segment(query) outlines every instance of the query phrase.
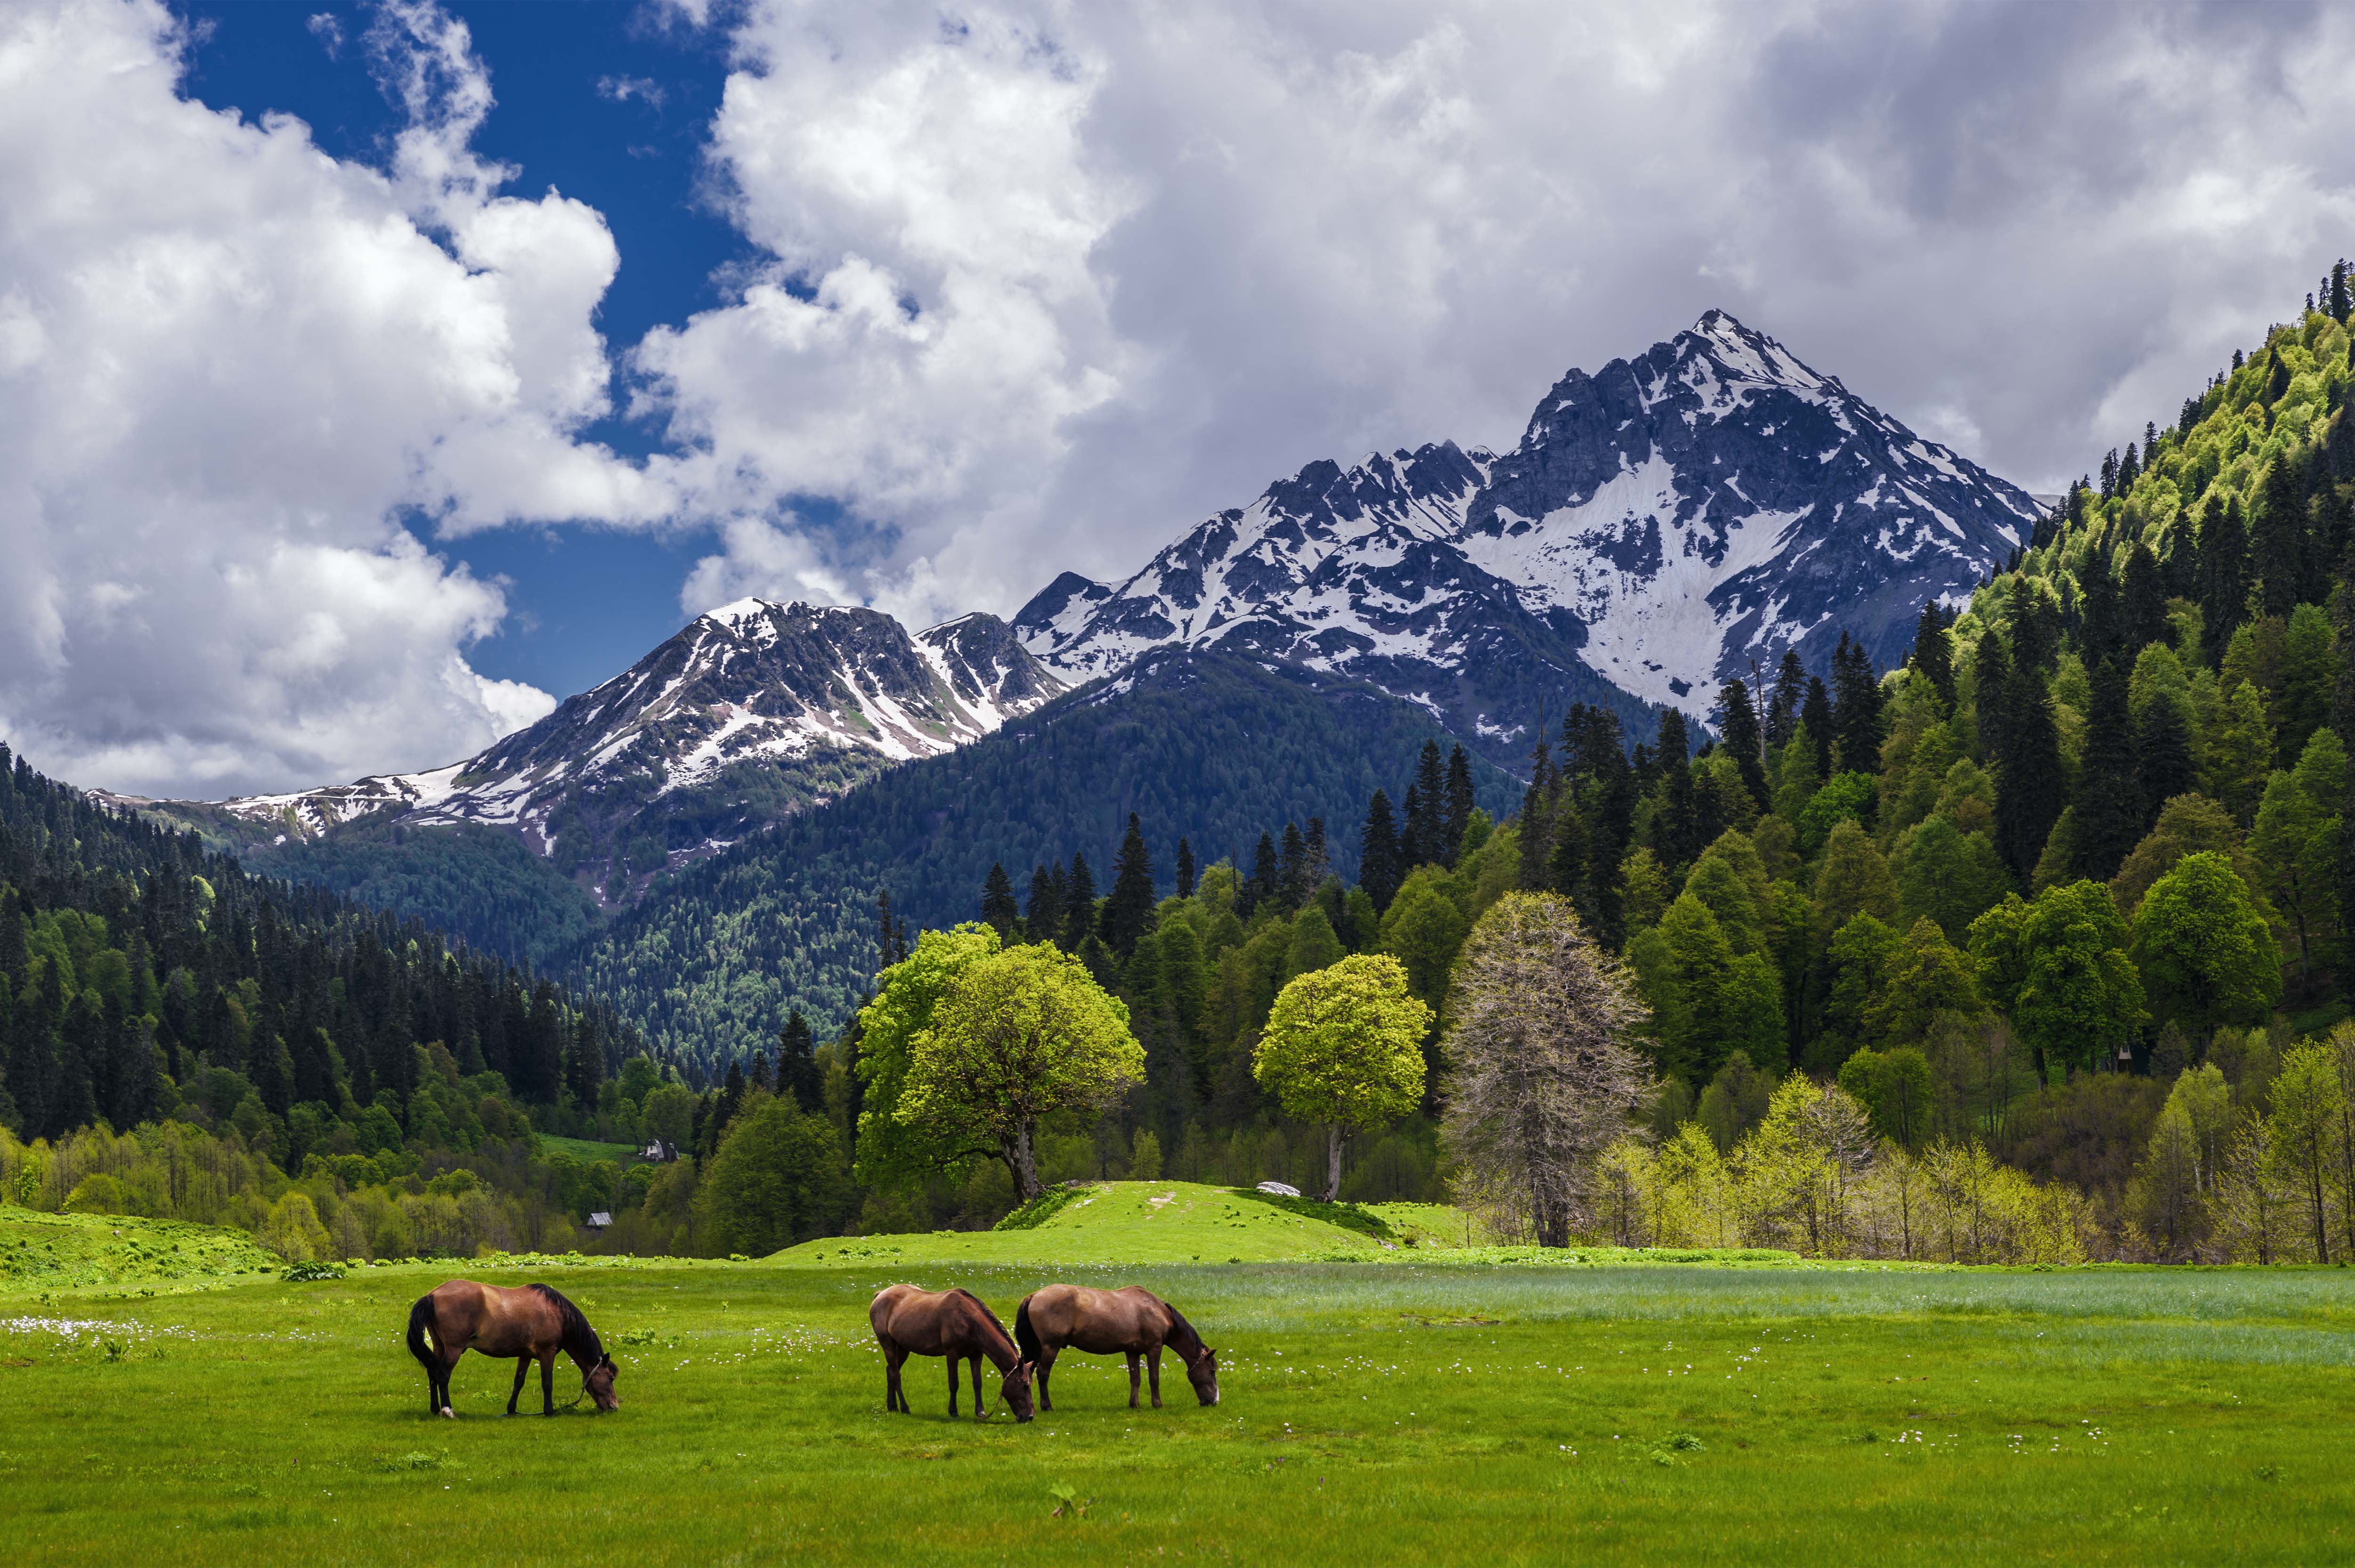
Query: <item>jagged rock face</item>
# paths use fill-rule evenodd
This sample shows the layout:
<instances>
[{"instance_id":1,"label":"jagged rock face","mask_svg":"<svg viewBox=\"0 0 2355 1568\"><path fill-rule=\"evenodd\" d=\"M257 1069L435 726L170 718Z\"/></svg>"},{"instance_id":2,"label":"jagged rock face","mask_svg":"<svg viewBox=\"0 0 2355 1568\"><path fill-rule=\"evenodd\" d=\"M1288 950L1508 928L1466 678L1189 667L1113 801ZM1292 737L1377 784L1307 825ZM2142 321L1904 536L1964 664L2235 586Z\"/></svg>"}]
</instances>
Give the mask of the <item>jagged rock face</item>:
<instances>
[{"instance_id":1,"label":"jagged rock face","mask_svg":"<svg viewBox=\"0 0 2355 1568\"><path fill-rule=\"evenodd\" d=\"M1447 443L1370 457L1348 471L1324 461L1271 486L1252 507L1213 516L1117 587L1063 573L1015 617L1024 645L1055 667L1084 677L1114 671L1153 645L1216 643L1353 674L1414 700L1499 761L1518 760L1540 703L1602 702L1639 721L1653 703L1705 715L1724 678L1776 663L1789 646L1819 669L1842 628L1855 633L1884 665L1902 656L1923 598L1960 599L2019 542L2037 509L2026 495L1880 413L1771 341L1713 310L1689 333L1591 377L1574 370L1546 395L1517 449L1503 456Z\"/></svg>"},{"instance_id":2,"label":"jagged rock face","mask_svg":"<svg viewBox=\"0 0 2355 1568\"><path fill-rule=\"evenodd\" d=\"M824 799L890 763L942 752L983 735L1067 688L1068 680L1043 668L996 616L968 615L913 636L879 611L744 600L702 616L624 672L465 762L420 773L375 777L332 788L222 803L234 816L305 834L390 807L418 825L461 821L514 827L550 854L570 836L588 835L602 848L653 834L669 861L709 852L789 810ZM687 843L666 827L691 821L701 835ZM780 770L794 780L780 791Z\"/></svg>"}]
</instances>

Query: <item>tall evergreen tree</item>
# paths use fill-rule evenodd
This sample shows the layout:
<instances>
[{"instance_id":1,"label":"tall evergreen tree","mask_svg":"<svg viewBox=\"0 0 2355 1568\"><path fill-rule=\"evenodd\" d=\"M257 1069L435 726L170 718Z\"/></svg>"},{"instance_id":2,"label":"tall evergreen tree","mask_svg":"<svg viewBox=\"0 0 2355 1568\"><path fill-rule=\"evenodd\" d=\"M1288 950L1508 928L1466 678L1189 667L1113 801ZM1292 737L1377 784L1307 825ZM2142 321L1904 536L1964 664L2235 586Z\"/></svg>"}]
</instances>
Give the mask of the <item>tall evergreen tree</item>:
<instances>
[{"instance_id":1,"label":"tall evergreen tree","mask_svg":"<svg viewBox=\"0 0 2355 1568\"><path fill-rule=\"evenodd\" d=\"M1252 871L1243 882L1238 902L1240 914L1246 920L1263 904L1271 902L1278 896L1280 888L1280 867L1274 840L1270 834L1263 832L1254 851Z\"/></svg>"},{"instance_id":2,"label":"tall evergreen tree","mask_svg":"<svg viewBox=\"0 0 2355 1568\"><path fill-rule=\"evenodd\" d=\"M1668 867L1688 865L1703 846L1700 837L1700 816L1689 754L1689 731L1683 713L1671 707L1663 710L1657 742L1661 782L1660 806L1654 819L1657 852Z\"/></svg>"},{"instance_id":3,"label":"tall evergreen tree","mask_svg":"<svg viewBox=\"0 0 2355 1568\"><path fill-rule=\"evenodd\" d=\"M985 882L980 909L982 922L996 930L1002 944L1012 945L1019 939L1020 914L1010 880L1002 863L993 861Z\"/></svg>"},{"instance_id":4,"label":"tall evergreen tree","mask_svg":"<svg viewBox=\"0 0 2355 1568\"><path fill-rule=\"evenodd\" d=\"M1869 654L1844 633L1833 656L1833 725L1838 733L1840 770L1877 774L1880 769L1880 750L1883 736L1881 693Z\"/></svg>"},{"instance_id":5,"label":"tall evergreen tree","mask_svg":"<svg viewBox=\"0 0 2355 1568\"><path fill-rule=\"evenodd\" d=\"M2160 565L2147 544L2137 541L2130 549L2124 571L2119 613L2123 651L2129 659L2145 645L2168 639L2167 601L2168 590Z\"/></svg>"},{"instance_id":6,"label":"tall evergreen tree","mask_svg":"<svg viewBox=\"0 0 2355 1568\"><path fill-rule=\"evenodd\" d=\"M1082 854L1075 852L1063 879L1064 938L1061 946L1066 953L1077 954L1087 941L1096 934L1097 916L1092 872Z\"/></svg>"},{"instance_id":7,"label":"tall evergreen tree","mask_svg":"<svg viewBox=\"0 0 2355 1568\"><path fill-rule=\"evenodd\" d=\"M792 1009L779 1038L777 1073L781 1092L790 1093L805 1113L816 1113L824 1108L824 1079L815 1062L813 1030L799 1008Z\"/></svg>"},{"instance_id":8,"label":"tall evergreen tree","mask_svg":"<svg viewBox=\"0 0 2355 1568\"><path fill-rule=\"evenodd\" d=\"M1764 763L1764 735L1745 684L1738 677L1728 680L1721 694L1720 721L1725 747L1732 757L1745 789L1761 811L1770 805Z\"/></svg>"},{"instance_id":9,"label":"tall evergreen tree","mask_svg":"<svg viewBox=\"0 0 2355 1568\"><path fill-rule=\"evenodd\" d=\"M2139 779L2126 673L2116 659L2106 659L2094 667L2074 805L2073 848L2076 876L2107 882L2143 836L2147 819Z\"/></svg>"},{"instance_id":10,"label":"tall evergreen tree","mask_svg":"<svg viewBox=\"0 0 2355 1568\"><path fill-rule=\"evenodd\" d=\"M1911 657L1912 667L1926 679L1950 709L1955 699L1956 688L1953 658L1953 640L1946 617L1936 597L1926 598L1917 620L1915 639Z\"/></svg>"},{"instance_id":11,"label":"tall evergreen tree","mask_svg":"<svg viewBox=\"0 0 2355 1568\"><path fill-rule=\"evenodd\" d=\"M1530 782L1526 790L1519 822L1520 882L1524 890L1537 891L1550 886L1551 828L1556 780L1550 744L1541 737L1532 752Z\"/></svg>"},{"instance_id":12,"label":"tall evergreen tree","mask_svg":"<svg viewBox=\"0 0 2355 1568\"><path fill-rule=\"evenodd\" d=\"M2005 684L2001 746L1997 772L1996 848L2019 880L2025 885L2063 807L2064 778L2050 692L2038 668L2025 661L2014 667Z\"/></svg>"},{"instance_id":13,"label":"tall evergreen tree","mask_svg":"<svg viewBox=\"0 0 2355 1568\"><path fill-rule=\"evenodd\" d=\"M1310 816L1305 837L1303 903L1316 896L1331 872L1330 852L1323 816Z\"/></svg>"},{"instance_id":14,"label":"tall evergreen tree","mask_svg":"<svg viewBox=\"0 0 2355 1568\"><path fill-rule=\"evenodd\" d=\"M1377 786L1370 800L1361 831L1359 883L1379 912L1385 911L1404 878L1391 804L1385 791Z\"/></svg>"},{"instance_id":15,"label":"tall evergreen tree","mask_svg":"<svg viewBox=\"0 0 2355 1568\"><path fill-rule=\"evenodd\" d=\"M2115 656L2124 643L2124 633L2117 592L2110 576L2104 551L2097 548L2087 559L2077 573L2080 623L2079 642L2082 656L2089 667Z\"/></svg>"},{"instance_id":16,"label":"tall evergreen tree","mask_svg":"<svg viewBox=\"0 0 2355 1568\"><path fill-rule=\"evenodd\" d=\"M1447 760L1442 827L1445 848L1445 863L1452 869L1460 855L1476 798L1467 756L1460 743L1453 745Z\"/></svg>"},{"instance_id":17,"label":"tall evergreen tree","mask_svg":"<svg viewBox=\"0 0 2355 1568\"><path fill-rule=\"evenodd\" d=\"M1779 748L1787 744L1794 736L1807 693L1808 677L1796 650L1785 649L1764 719L1768 744Z\"/></svg>"},{"instance_id":18,"label":"tall evergreen tree","mask_svg":"<svg viewBox=\"0 0 2355 1568\"><path fill-rule=\"evenodd\" d=\"M1139 940L1150 927L1156 901L1149 854L1138 815L1132 812L1115 863L1114 885L1103 910L1101 923L1103 938L1124 963L1133 955Z\"/></svg>"},{"instance_id":19,"label":"tall evergreen tree","mask_svg":"<svg viewBox=\"0 0 2355 1568\"><path fill-rule=\"evenodd\" d=\"M1032 941L1060 940L1064 928L1063 875L1060 866L1048 865L1035 868L1030 881L1025 913L1025 927Z\"/></svg>"},{"instance_id":20,"label":"tall evergreen tree","mask_svg":"<svg viewBox=\"0 0 2355 1568\"><path fill-rule=\"evenodd\" d=\"M2201 649L2211 664L2220 660L2232 633L2244 618L2247 594L2247 540L2238 497L2218 499L2211 496L2202 512L2199 538L2200 581L2198 598L2203 614Z\"/></svg>"},{"instance_id":21,"label":"tall evergreen tree","mask_svg":"<svg viewBox=\"0 0 2355 1568\"><path fill-rule=\"evenodd\" d=\"M2256 491L2252 544L2253 564L2262 590L2264 613L2286 618L2301 598L2307 521L2306 498L2297 466L2277 453L2267 465Z\"/></svg>"},{"instance_id":22,"label":"tall evergreen tree","mask_svg":"<svg viewBox=\"0 0 2355 1568\"><path fill-rule=\"evenodd\" d=\"M2159 693L2148 701L2137 727L2136 758L2144 811L2143 830L2147 832L2168 800L2199 789L2199 773L2192 751L2190 727L2182 709L2171 696Z\"/></svg>"},{"instance_id":23,"label":"tall evergreen tree","mask_svg":"<svg viewBox=\"0 0 2355 1568\"><path fill-rule=\"evenodd\" d=\"M1807 731L1815 752L1815 761L1818 776L1828 779L1832 773L1833 745L1838 737L1831 700L1820 677L1808 677L1806 695L1801 709L1801 720Z\"/></svg>"},{"instance_id":24,"label":"tall evergreen tree","mask_svg":"<svg viewBox=\"0 0 2355 1568\"><path fill-rule=\"evenodd\" d=\"M1310 891L1305 839L1296 823L1287 821L1284 830L1278 859L1278 899L1286 912L1299 910L1306 901Z\"/></svg>"},{"instance_id":25,"label":"tall evergreen tree","mask_svg":"<svg viewBox=\"0 0 2355 1568\"><path fill-rule=\"evenodd\" d=\"M1181 835L1177 849L1175 859L1176 894L1181 899L1192 898L1197 883L1197 864L1188 838Z\"/></svg>"}]
</instances>

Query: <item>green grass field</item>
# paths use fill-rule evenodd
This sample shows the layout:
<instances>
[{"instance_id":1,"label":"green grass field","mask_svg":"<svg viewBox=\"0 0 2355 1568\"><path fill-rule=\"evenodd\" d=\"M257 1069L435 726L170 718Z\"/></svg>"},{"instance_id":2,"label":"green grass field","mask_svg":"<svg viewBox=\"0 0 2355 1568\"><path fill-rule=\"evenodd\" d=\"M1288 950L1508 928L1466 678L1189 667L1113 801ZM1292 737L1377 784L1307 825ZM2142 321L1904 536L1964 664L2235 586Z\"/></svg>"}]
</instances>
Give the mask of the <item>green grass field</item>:
<instances>
[{"instance_id":1,"label":"green grass field","mask_svg":"<svg viewBox=\"0 0 2355 1568\"><path fill-rule=\"evenodd\" d=\"M538 1139L543 1153L561 1151L567 1153L583 1165L610 1160L624 1168L643 1162L637 1144L608 1143L542 1134Z\"/></svg>"},{"instance_id":2,"label":"green grass field","mask_svg":"<svg viewBox=\"0 0 2355 1568\"><path fill-rule=\"evenodd\" d=\"M503 1419L511 1363L462 1362L456 1422L426 1415L423 1377L400 1342L408 1307L449 1265L375 1266L318 1285L223 1275L209 1287L0 1279L0 1477L18 1560L47 1563L307 1562L1481 1563L2345 1562L2354 1552L2355 1276L2341 1269L1982 1271L1867 1266L1498 1266L1420 1247L1356 1263L1090 1260L1085 1209L1028 1232L820 1243L751 1264L616 1260L477 1262L463 1271L500 1283L545 1278L578 1301L624 1361L620 1413ZM1058 1368L1059 1409L1033 1423L948 1421L941 1362L910 1363L914 1415L888 1415L864 1307L878 1286L901 1277L969 1286L1002 1313L1046 1279L1143 1283L1179 1305L1222 1351L1224 1403L1200 1409L1172 1366L1166 1409L1128 1411L1119 1362L1068 1355ZM1146 1205L1165 1185L1106 1192L1099 1225L1156 1250L1255 1246L1285 1229L1197 1202L1191 1219ZM155 1245L141 1221L108 1221L89 1273ZM987 1241L1007 1253L947 1261L940 1254Z\"/></svg>"}]
</instances>

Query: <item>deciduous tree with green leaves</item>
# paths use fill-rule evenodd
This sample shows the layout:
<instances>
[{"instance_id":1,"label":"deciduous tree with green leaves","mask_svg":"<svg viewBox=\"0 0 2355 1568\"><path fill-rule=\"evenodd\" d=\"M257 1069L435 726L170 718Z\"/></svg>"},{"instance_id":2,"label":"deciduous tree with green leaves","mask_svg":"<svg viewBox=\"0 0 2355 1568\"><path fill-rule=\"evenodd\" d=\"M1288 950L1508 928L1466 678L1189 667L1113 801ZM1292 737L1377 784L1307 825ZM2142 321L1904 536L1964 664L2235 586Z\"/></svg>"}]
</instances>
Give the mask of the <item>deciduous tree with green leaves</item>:
<instances>
[{"instance_id":1,"label":"deciduous tree with green leaves","mask_svg":"<svg viewBox=\"0 0 2355 1568\"><path fill-rule=\"evenodd\" d=\"M1144 1076L1144 1051L1130 1031L1126 1004L1102 989L1081 961L1045 944L983 955L960 966L943 986L926 1026L911 1040L904 1085L892 1117L941 1147L1002 1160L1012 1178L1018 1201L1028 1201L1042 1191L1036 1163L1039 1120L1057 1112L1101 1113Z\"/></svg>"},{"instance_id":2,"label":"deciduous tree with green leaves","mask_svg":"<svg viewBox=\"0 0 2355 1568\"><path fill-rule=\"evenodd\" d=\"M2162 1017L2179 1020L2194 1040L2205 1040L2221 1022L2261 1022L2281 995L2280 949L2229 859L2221 853L2205 852L2188 856L2150 888L2137 911L2134 925L2133 956Z\"/></svg>"},{"instance_id":3,"label":"deciduous tree with green leaves","mask_svg":"<svg viewBox=\"0 0 2355 1568\"><path fill-rule=\"evenodd\" d=\"M1423 1093L1425 1064L1420 1045L1431 1023L1432 1010L1411 991L1405 968L1390 955L1360 955L1296 976L1278 995L1256 1049L1252 1072L1262 1085L1275 1093L1287 1116L1327 1127L1327 1202L1338 1200L1343 1145L1348 1136L1384 1127L1417 1106Z\"/></svg>"}]
</instances>

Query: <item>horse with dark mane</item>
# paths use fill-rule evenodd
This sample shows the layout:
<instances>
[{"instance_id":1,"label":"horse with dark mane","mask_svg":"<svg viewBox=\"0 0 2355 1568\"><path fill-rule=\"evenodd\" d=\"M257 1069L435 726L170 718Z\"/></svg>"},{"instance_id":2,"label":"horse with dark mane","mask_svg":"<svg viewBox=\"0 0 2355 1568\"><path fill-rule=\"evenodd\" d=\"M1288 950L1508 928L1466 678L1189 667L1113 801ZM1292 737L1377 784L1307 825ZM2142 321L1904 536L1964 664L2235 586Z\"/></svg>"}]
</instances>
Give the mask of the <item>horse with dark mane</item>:
<instances>
[{"instance_id":1,"label":"horse with dark mane","mask_svg":"<svg viewBox=\"0 0 2355 1568\"><path fill-rule=\"evenodd\" d=\"M510 1289L459 1279L446 1282L413 1304L407 1333L409 1349L425 1368L429 1378L429 1413L454 1418L450 1392L451 1371L469 1349L495 1358L517 1357L518 1364L506 1413L514 1416L530 1364L537 1359L541 1368L544 1415L553 1415L553 1364L559 1350L570 1355L583 1372L584 1391L602 1412L620 1408L613 1386L618 1368L576 1306L554 1289L539 1283Z\"/></svg>"},{"instance_id":2,"label":"horse with dark mane","mask_svg":"<svg viewBox=\"0 0 2355 1568\"><path fill-rule=\"evenodd\" d=\"M1021 1355L1035 1366L1039 1408L1052 1411L1048 1382L1057 1354L1067 1346L1089 1354L1125 1354L1130 1380L1129 1407L1137 1406L1140 1360L1149 1368L1153 1407L1161 1407L1158 1387L1159 1359L1165 1345L1182 1360L1201 1406L1219 1403L1216 1355L1179 1312L1140 1286L1105 1292L1057 1283L1027 1296L1017 1309L1016 1332Z\"/></svg>"},{"instance_id":3,"label":"horse with dark mane","mask_svg":"<svg viewBox=\"0 0 2355 1568\"><path fill-rule=\"evenodd\" d=\"M970 1360L976 1421L986 1418L980 1365L986 1356L1002 1375L1001 1397L1019 1424L1032 1420L1031 1369L1001 1323L979 1299L962 1288L932 1293L900 1283L879 1292L870 1306L870 1322L887 1362L887 1410L911 1413L901 1381L901 1364L910 1354L947 1357L949 1414L956 1416L960 1362Z\"/></svg>"}]
</instances>

